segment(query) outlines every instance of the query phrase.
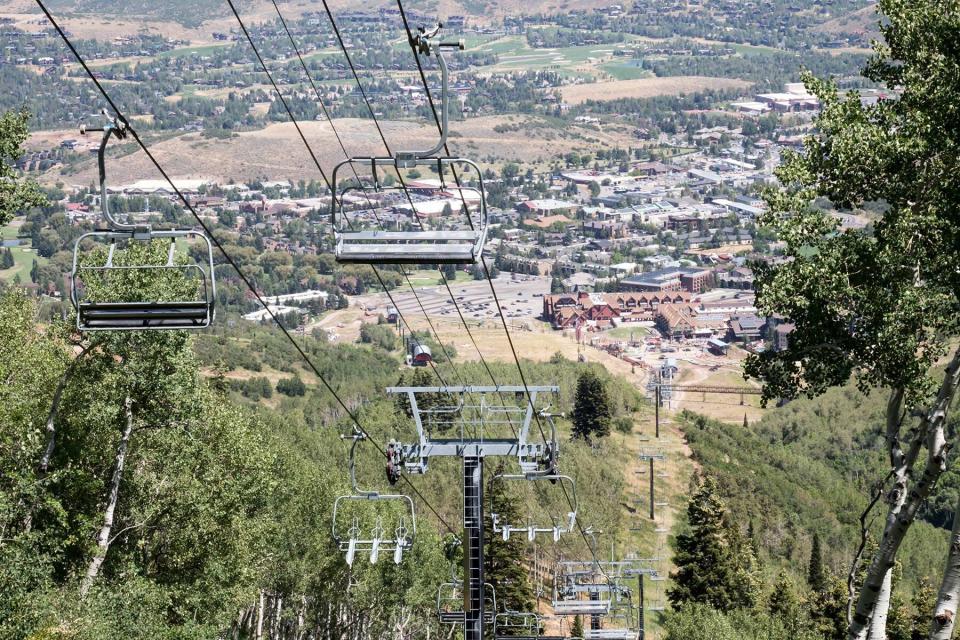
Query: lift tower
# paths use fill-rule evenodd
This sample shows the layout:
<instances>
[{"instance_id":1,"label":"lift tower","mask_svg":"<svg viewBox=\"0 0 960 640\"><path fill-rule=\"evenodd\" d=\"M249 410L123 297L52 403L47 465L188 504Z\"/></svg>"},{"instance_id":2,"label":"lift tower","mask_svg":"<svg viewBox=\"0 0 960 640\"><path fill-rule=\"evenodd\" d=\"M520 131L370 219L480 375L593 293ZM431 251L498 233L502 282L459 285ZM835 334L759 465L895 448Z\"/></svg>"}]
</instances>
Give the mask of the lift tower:
<instances>
[{"instance_id":1,"label":"lift tower","mask_svg":"<svg viewBox=\"0 0 960 640\"><path fill-rule=\"evenodd\" d=\"M404 397L406 412L415 420L418 442L407 444L391 441L387 447L387 475L390 482L396 482L401 472L425 474L431 457L454 457L462 459L462 477L464 496L463 525L464 564L463 605L464 640L483 640L485 627L483 549L484 538L483 477L484 458L492 456L504 456L517 458L522 473L531 479L555 473L558 450L555 426L548 405L538 407L537 400L547 393L553 398L559 393L559 386L497 386L389 387L387 393ZM541 439L531 443L529 431L533 419L545 421L550 429Z\"/></svg>"}]
</instances>

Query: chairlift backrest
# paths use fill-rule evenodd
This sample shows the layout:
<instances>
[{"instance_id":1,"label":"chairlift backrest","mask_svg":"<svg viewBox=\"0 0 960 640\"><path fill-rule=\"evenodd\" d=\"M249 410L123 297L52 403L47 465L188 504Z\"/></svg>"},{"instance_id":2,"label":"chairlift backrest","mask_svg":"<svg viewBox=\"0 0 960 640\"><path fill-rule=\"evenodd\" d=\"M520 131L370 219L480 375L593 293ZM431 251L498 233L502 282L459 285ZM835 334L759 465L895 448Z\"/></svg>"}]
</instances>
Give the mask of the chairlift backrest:
<instances>
[{"instance_id":1,"label":"chairlift backrest","mask_svg":"<svg viewBox=\"0 0 960 640\"><path fill-rule=\"evenodd\" d=\"M85 233L78 238L74 248L73 265L70 276L71 301L77 313L77 328L82 331L166 330L206 328L214 321L216 293L212 243L204 232L191 229L174 229L154 230L149 225L121 223L112 216L106 184L105 150L111 136L122 140L127 134L128 124L114 119L102 128L81 128L81 133L103 132L98 153L101 213L108 228ZM181 247L191 240L199 240L203 249L202 263L190 263ZM103 249L85 253L83 247L91 243L104 245ZM145 285L155 288L148 294L143 290ZM161 243L162 251L154 243Z\"/></svg>"},{"instance_id":2,"label":"chairlift backrest","mask_svg":"<svg viewBox=\"0 0 960 640\"><path fill-rule=\"evenodd\" d=\"M331 525L333 539L345 554L347 564L352 565L358 552L368 553L370 563L375 564L379 559L381 551L392 553L394 564L400 564L404 553L411 548L416 534L416 515L413 501L409 496L402 494L384 494L374 491L360 489L357 485L355 466L355 455L357 444L367 436L359 431L344 438L353 440L350 450L348 466L353 494L339 496L335 499ZM373 511L373 525L365 530L355 509L345 513L348 504L359 505L385 502L402 505L403 515L398 516L394 525L387 527L384 523L384 512ZM345 528L344 520L350 520L350 526Z\"/></svg>"},{"instance_id":3,"label":"chairlift backrest","mask_svg":"<svg viewBox=\"0 0 960 640\"><path fill-rule=\"evenodd\" d=\"M566 513L565 518L555 517L550 525L522 524L515 524L501 521L500 515L496 513L491 513L492 527L495 533L500 533L504 541L509 540L512 533L525 533L529 542L534 542L538 534L546 534L551 536L554 542L558 542L561 535L575 531L578 506L576 491L576 483L571 477L553 472L546 473L498 474L494 476L493 481L545 481L555 484L559 483L565 492L565 497L569 497L573 510Z\"/></svg>"},{"instance_id":4,"label":"chairlift backrest","mask_svg":"<svg viewBox=\"0 0 960 640\"><path fill-rule=\"evenodd\" d=\"M429 33L421 32L410 41L418 55L436 55L441 73L440 139L434 146L426 150L398 151L392 156L350 158L336 165L332 174L331 222L334 228L336 261L343 263L382 264L472 264L480 260L487 235L487 212L482 172L475 162L465 158L441 156L447 141L449 118L449 71L442 53L443 49L463 49L463 42L431 42L439 31L439 26ZM407 185L401 171L418 167L437 174L436 184L426 183ZM353 182L343 186L338 178L345 169L352 174ZM460 186L463 172L475 176L471 180L476 186ZM394 181L398 187L386 185L388 180ZM355 205L349 214L345 211L350 204ZM364 192L358 197L355 190Z\"/></svg>"}]
</instances>

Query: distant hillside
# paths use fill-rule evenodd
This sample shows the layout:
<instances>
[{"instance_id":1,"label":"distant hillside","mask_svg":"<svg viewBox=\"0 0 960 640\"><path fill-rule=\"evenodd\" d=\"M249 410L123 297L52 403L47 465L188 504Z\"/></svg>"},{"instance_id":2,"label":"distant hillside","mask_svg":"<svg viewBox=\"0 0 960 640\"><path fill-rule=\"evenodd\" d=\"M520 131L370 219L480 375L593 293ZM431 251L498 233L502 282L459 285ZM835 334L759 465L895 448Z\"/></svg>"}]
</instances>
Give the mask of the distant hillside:
<instances>
[{"instance_id":1,"label":"distant hillside","mask_svg":"<svg viewBox=\"0 0 960 640\"><path fill-rule=\"evenodd\" d=\"M784 565L802 575L808 561L813 533L820 533L827 563L836 572L845 575L859 539L859 517L868 501L869 486L881 478L886 467L880 432L884 399L882 392L865 397L852 388L836 389L815 400L799 400L770 413L759 423L747 426L723 424L692 414L683 415L683 426L696 459L705 471L716 476L732 512L743 528L753 521L763 555L772 571ZM922 521L910 531L900 557L904 567L905 587L910 591L921 576L939 577L949 532ZM878 535L885 511L882 503L874 511L874 529ZM926 518L942 522L943 514L931 508Z\"/></svg>"},{"instance_id":2,"label":"distant hillside","mask_svg":"<svg viewBox=\"0 0 960 640\"><path fill-rule=\"evenodd\" d=\"M113 15L122 20L140 19L173 22L191 27L230 16L229 5L221 0L170 0L163 2L151 2L146 0L51 0L47 5L54 11L87 14ZM618 4L609 0L417 0L403 4L409 12L442 17L459 14L498 21L504 16L565 14L575 11L590 11ZM816 29L832 33L849 33L875 29L875 4L850 13L838 9L843 14L835 18L829 11L838 5L824 0L810 3L809 13L823 15L823 24ZM329 5L336 11L352 10L368 11L383 7L396 7L395 0L368 0L360 4L349 0L330 0ZM237 7L245 14L272 19L273 7L269 0L236 0ZM677 16L696 11L709 13L718 9L723 3L713 0L706 0L699 6L688 2L686 10L682 3L672 2L670 14ZM286 15L295 16L307 11L323 11L322 5L304 0L291 0L281 4ZM650 15L652 0L635 0L641 4L639 13ZM839 6L855 5L858 0L843 0ZM779 0L773 10L782 10L787 4ZM636 3L628 1L618 3L628 8ZM652 22L659 22L659 18L650 17Z\"/></svg>"},{"instance_id":3,"label":"distant hillside","mask_svg":"<svg viewBox=\"0 0 960 640\"><path fill-rule=\"evenodd\" d=\"M823 23L815 30L827 33L856 33L863 32L879 36L877 27L879 20L876 3L871 3L870 6L848 13L843 14Z\"/></svg>"},{"instance_id":4,"label":"distant hillside","mask_svg":"<svg viewBox=\"0 0 960 640\"><path fill-rule=\"evenodd\" d=\"M82 14L86 15L97 14L107 17L114 15L125 20L131 20L136 16L145 21L165 21L174 22L189 27L195 27L205 22L225 18L231 15L229 6L226 2L218 0L167 0L163 2L153 2L149 0L51 0L46 4L53 12ZM263 15L268 8L273 11L271 3L261 0L235 0L238 10L246 16L249 13ZM283 4L292 8L305 3L293 2ZM331 3L334 7L343 5L343 1ZM299 15L300 11L291 10L291 15Z\"/></svg>"}]
</instances>

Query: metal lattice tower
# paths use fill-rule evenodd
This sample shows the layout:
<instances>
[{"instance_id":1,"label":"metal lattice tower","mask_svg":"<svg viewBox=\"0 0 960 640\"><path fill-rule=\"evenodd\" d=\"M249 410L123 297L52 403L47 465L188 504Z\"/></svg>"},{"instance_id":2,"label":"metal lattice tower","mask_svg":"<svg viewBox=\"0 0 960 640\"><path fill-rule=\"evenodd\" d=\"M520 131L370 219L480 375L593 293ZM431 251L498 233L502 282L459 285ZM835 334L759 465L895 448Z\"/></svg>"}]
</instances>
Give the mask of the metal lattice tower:
<instances>
[{"instance_id":1,"label":"metal lattice tower","mask_svg":"<svg viewBox=\"0 0 960 640\"><path fill-rule=\"evenodd\" d=\"M548 406L537 406L538 398L556 396L560 391L558 386L497 386L389 387L387 393L405 398L409 414L415 423L418 440L408 444L391 441L388 447L388 474L394 483L402 470L412 473L426 473L432 456L461 458L464 502L462 542L464 546L463 616L464 640L484 640L486 626L491 623L492 612L485 612L483 553L484 536L483 485L484 458L491 456L516 457L522 472L533 479L555 473L558 448L554 426ZM530 439L530 426L535 417L545 419L551 432L536 441ZM499 396L500 403L490 401L490 396Z\"/></svg>"}]
</instances>

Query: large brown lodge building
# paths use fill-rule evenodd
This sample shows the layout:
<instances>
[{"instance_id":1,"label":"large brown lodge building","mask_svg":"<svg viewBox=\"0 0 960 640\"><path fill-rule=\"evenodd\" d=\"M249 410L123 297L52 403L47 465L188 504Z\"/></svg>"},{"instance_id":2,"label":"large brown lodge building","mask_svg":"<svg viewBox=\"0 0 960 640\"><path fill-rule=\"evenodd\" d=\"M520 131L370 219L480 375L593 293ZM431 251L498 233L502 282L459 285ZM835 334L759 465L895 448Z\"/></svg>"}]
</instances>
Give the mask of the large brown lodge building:
<instances>
[{"instance_id":1,"label":"large brown lodge building","mask_svg":"<svg viewBox=\"0 0 960 640\"><path fill-rule=\"evenodd\" d=\"M620 323L647 321L654 321L661 307L689 307L691 296L689 292L674 291L644 292L593 293L582 291L562 294L545 295L543 299L543 319L551 323L555 329L575 328L579 322L588 322L599 327L610 326L615 318Z\"/></svg>"}]
</instances>

